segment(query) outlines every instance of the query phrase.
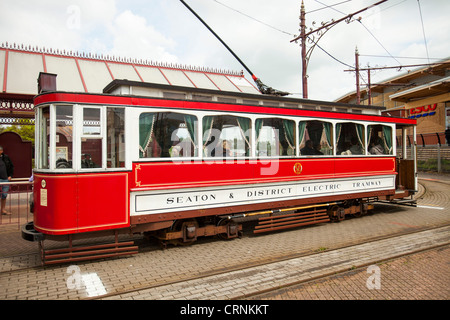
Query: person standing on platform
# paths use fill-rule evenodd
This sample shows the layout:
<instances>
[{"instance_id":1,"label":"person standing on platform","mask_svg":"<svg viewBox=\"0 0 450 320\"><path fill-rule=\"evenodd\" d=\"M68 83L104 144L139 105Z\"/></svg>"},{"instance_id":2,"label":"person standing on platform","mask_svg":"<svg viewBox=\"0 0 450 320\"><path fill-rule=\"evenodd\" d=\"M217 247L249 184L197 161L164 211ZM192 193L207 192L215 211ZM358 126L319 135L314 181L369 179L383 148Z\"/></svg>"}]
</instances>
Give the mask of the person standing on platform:
<instances>
[{"instance_id":1,"label":"person standing on platform","mask_svg":"<svg viewBox=\"0 0 450 320\"><path fill-rule=\"evenodd\" d=\"M14 168L13 164L8 155L4 154L2 145L1 147L0 145L0 183L10 182L12 178L14 170ZM10 215L11 213L6 212L6 200L8 193L9 189L9 185L1 185L1 214L6 215Z\"/></svg>"}]
</instances>

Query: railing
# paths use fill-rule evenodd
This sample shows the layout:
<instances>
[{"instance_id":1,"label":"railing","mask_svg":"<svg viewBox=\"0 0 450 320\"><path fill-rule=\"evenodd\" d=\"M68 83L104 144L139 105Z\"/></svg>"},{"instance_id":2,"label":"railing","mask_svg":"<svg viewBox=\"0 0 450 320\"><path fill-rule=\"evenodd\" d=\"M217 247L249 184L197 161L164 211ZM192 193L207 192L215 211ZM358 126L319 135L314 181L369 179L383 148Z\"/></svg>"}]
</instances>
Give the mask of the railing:
<instances>
[{"instance_id":1,"label":"railing","mask_svg":"<svg viewBox=\"0 0 450 320\"><path fill-rule=\"evenodd\" d=\"M438 145L442 147L449 145L444 132L437 132L433 133L417 134L416 137L417 146L419 147L436 146ZM407 139L407 146L409 147L413 141L413 136L408 134ZM402 144L401 137L397 135L397 145L399 148Z\"/></svg>"},{"instance_id":2,"label":"railing","mask_svg":"<svg viewBox=\"0 0 450 320\"><path fill-rule=\"evenodd\" d=\"M6 200L5 210L10 214L6 215L2 213L0 216L0 226L11 226L15 228L16 225L19 230L22 225L32 220L33 216L30 210L30 197L32 197L32 182L29 182L28 179L14 179L13 181L4 183L0 183L0 192L1 194L2 186L9 185L9 189Z\"/></svg>"},{"instance_id":3,"label":"railing","mask_svg":"<svg viewBox=\"0 0 450 320\"><path fill-rule=\"evenodd\" d=\"M447 141L444 132L435 132L437 133L418 134L416 135L417 149L417 163L418 171L432 171L440 173L444 172L446 173L450 173L450 146ZM401 138L397 137L397 155L401 156L402 151L401 144ZM411 136L407 136L407 152L409 158L410 156L410 146L413 140Z\"/></svg>"}]
</instances>

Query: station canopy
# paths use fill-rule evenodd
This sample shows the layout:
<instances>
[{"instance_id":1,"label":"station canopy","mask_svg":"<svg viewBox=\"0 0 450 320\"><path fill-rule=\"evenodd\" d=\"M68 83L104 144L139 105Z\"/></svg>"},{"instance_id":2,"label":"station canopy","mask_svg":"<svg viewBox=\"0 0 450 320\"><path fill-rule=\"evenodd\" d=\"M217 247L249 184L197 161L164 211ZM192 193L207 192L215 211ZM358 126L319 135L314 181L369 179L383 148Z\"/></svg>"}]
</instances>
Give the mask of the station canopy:
<instances>
[{"instance_id":1,"label":"station canopy","mask_svg":"<svg viewBox=\"0 0 450 320\"><path fill-rule=\"evenodd\" d=\"M56 49L42 48L21 45L2 43L0 47L0 124L19 124L31 123L34 116L33 103L33 98L38 92L37 80L41 72L57 74L57 91L96 93L102 93L104 88L113 80L120 79L169 85L231 92L242 93L260 94L259 90L249 81L245 78L243 72L230 71L201 67L194 67L177 64L164 63L106 55L88 54Z\"/></svg>"}]
</instances>

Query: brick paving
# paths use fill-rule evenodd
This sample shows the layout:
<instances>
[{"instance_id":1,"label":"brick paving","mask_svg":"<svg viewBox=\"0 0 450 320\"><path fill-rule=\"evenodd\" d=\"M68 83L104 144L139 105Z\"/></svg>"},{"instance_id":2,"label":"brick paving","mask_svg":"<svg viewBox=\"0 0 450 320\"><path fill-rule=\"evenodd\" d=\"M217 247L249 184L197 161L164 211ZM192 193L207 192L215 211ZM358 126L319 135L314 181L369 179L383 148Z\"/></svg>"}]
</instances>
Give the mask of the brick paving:
<instances>
[{"instance_id":1,"label":"brick paving","mask_svg":"<svg viewBox=\"0 0 450 320\"><path fill-rule=\"evenodd\" d=\"M450 245L406 256L381 263L376 264L379 268L379 287L371 277L375 275L375 271L365 267L326 277L322 279L305 283L254 297L252 299L269 300L387 300L450 300Z\"/></svg>"},{"instance_id":2,"label":"brick paving","mask_svg":"<svg viewBox=\"0 0 450 320\"><path fill-rule=\"evenodd\" d=\"M262 290L270 290L334 273L376 263L378 261L403 254L415 252L431 246L437 246L450 243L450 226L411 234L367 243L316 254L239 270L193 280L146 289L137 292L127 293L111 297L113 299L155 300L160 299L186 299L190 300L201 299L209 300L220 299L241 299ZM439 259L443 265L449 264L449 248ZM446 272L439 272L439 275L449 275L448 265ZM401 279L395 287L402 288ZM326 295L322 295L319 299L325 299ZM280 295L276 295L273 299L278 299ZM283 292L290 292L288 288ZM364 295L360 296L364 299Z\"/></svg>"},{"instance_id":3,"label":"brick paving","mask_svg":"<svg viewBox=\"0 0 450 320\"><path fill-rule=\"evenodd\" d=\"M246 235L242 238L229 241L222 241L214 239L201 239L194 245L187 247L171 247L164 251L154 242L149 243L138 239L141 251L138 255L117 259L102 260L77 264L82 276L97 276L108 294L152 286L160 286L198 276L209 276L223 273L262 263L295 258L301 255L315 254L316 258L336 248L349 247L404 232L412 232L450 224L450 184L441 183L431 180L420 180L426 190L422 188L419 197L419 204L425 207L413 207L382 205L377 205L373 213L358 219L350 219L337 223L329 223L257 236ZM22 240L18 231L6 231L0 226L0 299L83 299L88 297L86 287L82 285L75 288L69 288L67 282L72 275L67 272L69 265L40 268L36 244ZM198 288L198 298L205 298L200 288ZM17 270L25 267L32 267L24 270ZM49 242L50 246L59 244ZM320 254L315 253L325 250Z\"/></svg>"}]
</instances>

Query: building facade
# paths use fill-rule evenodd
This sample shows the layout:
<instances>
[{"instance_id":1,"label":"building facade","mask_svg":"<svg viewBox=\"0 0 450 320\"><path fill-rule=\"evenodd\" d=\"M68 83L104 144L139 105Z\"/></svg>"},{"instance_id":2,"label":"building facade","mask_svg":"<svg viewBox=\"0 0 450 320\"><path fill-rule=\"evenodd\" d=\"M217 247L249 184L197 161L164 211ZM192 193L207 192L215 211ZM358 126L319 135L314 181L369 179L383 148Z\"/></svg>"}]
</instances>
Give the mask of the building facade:
<instances>
[{"instance_id":1,"label":"building facade","mask_svg":"<svg viewBox=\"0 0 450 320\"><path fill-rule=\"evenodd\" d=\"M370 86L370 90L361 90L360 97L360 103L365 105L369 104L373 105L386 107L382 114L417 119L417 126L418 142L427 145L431 144L446 143L445 138L445 132L450 126L450 58L437 63L411 71ZM336 100L336 102L357 103L357 95L356 90Z\"/></svg>"}]
</instances>

